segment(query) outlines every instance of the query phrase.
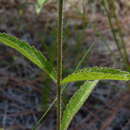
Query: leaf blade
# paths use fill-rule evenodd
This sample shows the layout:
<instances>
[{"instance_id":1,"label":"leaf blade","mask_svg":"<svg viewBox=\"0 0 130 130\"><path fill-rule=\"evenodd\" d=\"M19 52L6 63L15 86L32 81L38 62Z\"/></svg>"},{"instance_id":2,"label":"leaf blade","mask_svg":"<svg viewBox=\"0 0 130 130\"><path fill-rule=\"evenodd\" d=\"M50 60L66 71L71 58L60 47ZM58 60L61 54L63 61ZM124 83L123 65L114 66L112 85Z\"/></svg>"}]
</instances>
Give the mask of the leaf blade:
<instances>
[{"instance_id":1,"label":"leaf blade","mask_svg":"<svg viewBox=\"0 0 130 130\"><path fill-rule=\"evenodd\" d=\"M98 80L94 81L86 81L76 92L70 100L66 107L65 111L63 113L63 117L61 123L61 129L59 130L67 130L68 127L70 123L74 116L79 110L89 96L95 87L98 82Z\"/></svg>"},{"instance_id":2,"label":"leaf blade","mask_svg":"<svg viewBox=\"0 0 130 130\"><path fill-rule=\"evenodd\" d=\"M130 80L130 73L125 71L122 71L118 69L109 68L105 67L90 67L92 68L87 68L79 70L71 74L64 78L61 82L61 84L63 84L76 81L91 80Z\"/></svg>"},{"instance_id":3,"label":"leaf blade","mask_svg":"<svg viewBox=\"0 0 130 130\"><path fill-rule=\"evenodd\" d=\"M56 74L55 71L53 67L43 54L35 48L31 46L26 42L20 40L13 36L7 35L9 34L1 33L0 34L0 42L7 46L12 48L16 50L26 57L28 59L35 64L41 69L45 71L55 82L56 78Z\"/></svg>"}]
</instances>

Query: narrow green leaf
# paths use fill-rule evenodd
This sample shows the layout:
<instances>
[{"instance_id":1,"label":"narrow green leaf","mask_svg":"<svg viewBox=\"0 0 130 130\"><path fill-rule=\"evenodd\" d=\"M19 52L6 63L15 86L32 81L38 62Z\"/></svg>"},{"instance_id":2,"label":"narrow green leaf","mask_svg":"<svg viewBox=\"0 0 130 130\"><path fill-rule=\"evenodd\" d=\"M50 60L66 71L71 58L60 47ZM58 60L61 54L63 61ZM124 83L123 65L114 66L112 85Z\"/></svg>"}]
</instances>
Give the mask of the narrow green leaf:
<instances>
[{"instance_id":1,"label":"narrow green leaf","mask_svg":"<svg viewBox=\"0 0 130 130\"><path fill-rule=\"evenodd\" d=\"M35 6L37 14L38 13L39 14L43 6L43 4L48 0L37 0L37 2Z\"/></svg>"},{"instance_id":2,"label":"narrow green leaf","mask_svg":"<svg viewBox=\"0 0 130 130\"><path fill-rule=\"evenodd\" d=\"M118 69L109 68L105 67L93 67L91 68L87 68L79 70L71 74L64 78L61 82L61 84L63 84L76 81L89 80L130 80L130 73L125 71L122 71Z\"/></svg>"},{"instance_id":3,"label":"narrow green leaf","mask_svg":"<svg viewBox=\"0 0 130 130\"><path fill-rule=\"evenodd\" d=\"M37 0L37 2L40 6L44 4L47 0Z\"/></svg>"},{"instance_id":4,"label":"narrow green leaf","mask_svg":"<svg viewBox=\"0 0 130 130\"><path fill-rule=\"evenodd\" d=\"M0 42L10 47L15 49L31 61L35 64L41 69L45 71L55 82L56 78L56 74L55 71L53 67L50 63L45 57L42 53L35 48L31 46L26 42L20 40L13 36L7 35L9 34L1 33L0 34Z\"/></svg>"},{"instance_id":5,"label":"narrow green leaf","mask_svg":"<svg viewBox=\"0 0 130 130\"><path fill-rule=\"evenodd\" d=\"M84 103L92 92L98 82L97 80L95 81L86 81L75 93L70 100L65 109L63 113L63 115L61 123L61 129L59 130L67 130L68 127L71 121L75 115L79 110Z\"/></svg>"}]
</instances>

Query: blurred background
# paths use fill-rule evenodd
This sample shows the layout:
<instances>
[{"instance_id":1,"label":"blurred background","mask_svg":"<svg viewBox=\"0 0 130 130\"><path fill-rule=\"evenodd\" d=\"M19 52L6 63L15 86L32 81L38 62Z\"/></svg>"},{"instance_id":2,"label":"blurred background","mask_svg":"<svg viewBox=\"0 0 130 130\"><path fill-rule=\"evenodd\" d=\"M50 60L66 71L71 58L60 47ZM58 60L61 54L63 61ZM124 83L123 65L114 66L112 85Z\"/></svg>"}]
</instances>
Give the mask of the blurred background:
<instances>
[{"instance_id":1,"label":"blurred background","mask_svg":"<svg viewBox=\"0 0 130 130\"><path fill-rule=\"evenodd\" d=\"M104 66L108 67L119 68L123 70L130 71L130 52L129 54L130 46L130 0L106 0L105 4L102 0L65 0L64 5L64 35L63 58L64 67L63 68L64 76L74 71L77 65L83 59L79 68L97 66ZM39 69L20 54L14 50L7 47L0 43L0 127L6 130L31 130L31 129L46 111L49 105L51 105L56 95L56 86L48 77L48 76ZM56 46L57 24L57 0L46 0L40 12L38 12L37 4L38 4L36 0L0 0L0 32L4 32L15 36L23 40L28 42L43 52L46 57L56 66ZM75 117L70 126L69 130L130 130L130 83L121 81L100 81L93 93L91 95L89 99L80 110ZM56 122L56 107L55 104L38 126L38 130L55 130ZM63 95L63 107L67 104L68 100L79 87L81 83L71 83L66 89Z\"/></svg>"}]
</instances>

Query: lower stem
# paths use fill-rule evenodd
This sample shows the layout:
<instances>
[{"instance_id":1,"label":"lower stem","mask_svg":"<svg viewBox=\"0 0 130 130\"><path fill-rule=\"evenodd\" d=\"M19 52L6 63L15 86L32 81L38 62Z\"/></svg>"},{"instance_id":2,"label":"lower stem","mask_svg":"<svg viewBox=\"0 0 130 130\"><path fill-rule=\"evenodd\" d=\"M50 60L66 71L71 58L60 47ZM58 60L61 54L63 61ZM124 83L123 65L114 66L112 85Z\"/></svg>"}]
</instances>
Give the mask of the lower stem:
<instances>
[{"instance_id":1,"label":"lower stem","mask_svg":"<svg viewBox=\"0 0 130 130\"><path fill-rule=\"evenodd\" d=\"M60 85L58 86L56 87L58 87L57 96L57 130L60 130L61 126L61 89Z\"/></svg>"}]
</instances>

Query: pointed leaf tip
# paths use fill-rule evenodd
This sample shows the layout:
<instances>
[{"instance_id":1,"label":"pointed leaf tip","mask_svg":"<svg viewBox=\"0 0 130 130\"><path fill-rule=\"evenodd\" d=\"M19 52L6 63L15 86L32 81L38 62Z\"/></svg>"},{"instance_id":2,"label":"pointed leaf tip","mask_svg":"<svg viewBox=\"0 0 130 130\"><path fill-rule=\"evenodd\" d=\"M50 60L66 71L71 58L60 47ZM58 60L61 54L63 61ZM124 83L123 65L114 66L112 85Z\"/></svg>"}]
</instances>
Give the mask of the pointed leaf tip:
<instances>
[{"instance_id":1,"label":"pointed leaf tip","mask_svg":"<svg viewBox=\"0 0 130 130\"><path fill-rule=\"evenodd\" d=\"M122 71L118 69L109 68L105 67L93 67L89 68L85 68L77 71L71 74L64 78L61 82L61 84L65 84L66 83L78 81L89 80L130 80L130 73L125 71Z\"/></svg>"}]
</instances>

